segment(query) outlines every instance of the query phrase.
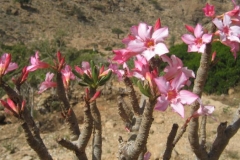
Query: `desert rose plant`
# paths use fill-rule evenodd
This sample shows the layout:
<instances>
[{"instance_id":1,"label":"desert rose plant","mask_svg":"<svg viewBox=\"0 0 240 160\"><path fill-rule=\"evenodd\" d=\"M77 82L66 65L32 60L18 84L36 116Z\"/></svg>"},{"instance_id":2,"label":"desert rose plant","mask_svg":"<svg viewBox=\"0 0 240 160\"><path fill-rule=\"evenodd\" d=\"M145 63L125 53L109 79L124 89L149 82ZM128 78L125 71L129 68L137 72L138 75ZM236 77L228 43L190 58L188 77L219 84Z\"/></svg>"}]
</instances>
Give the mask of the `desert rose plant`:
<instances>
[{"instance_id":1,"label":"desert rose plant","mask_svg":"<svg viewBox=\"0 0 240 160\"><path fill-rule=\"evenodd\" d=\"M224 45L228 45L235 59L239 50L240 36L240 6L233 0L234 9L221 15L215 15L215 7L209 4L204 7L203 11L206 16L212 19L212 27L209 31L200 24L194 26L186 25L185 28L190 33L182 35L181 39L188 45L188 52L198 52L201 56L200 65L196 74L191 70L184 66L181 59L174 55L168 56L169 51L164 41L168 36L169 32L168 27L163 27L159 18L153 26L142 22L135 26L131 27L129 35L121 41L125 44L125 48L112 50L115 55L107 68L103 65L96 65L93 61L89 62L82 62L81 66L74 66L74 69L70 66L66 64L65 59L60 52L57 52L55 60L50 64L41 61L37 51L34 56L30 58L30 65L23 68L21 74L13 78L14 88L4 81L4 75L18 68L17 64L11 61L11 54L6 53L1 56L0 63L0 87L5 91L8 96L7 100L1 100L1 104L3 105L7 112L18 118L25 133L26 140L30 146L42 160L49 160L53 159L42 140L38 129L31 115L26 102L23 98L21 91L21 85L27 80L28 74L39 69L46 69L49 71L46 75L45 81L40 84L38 93L39 94L52 87L56 88L59 99L63 104L62 115L66 121L71 135L70 139L59 138L56 140L59 144L75 153L75 158L82 160L89 159L85 150L92 135L92 154L91 156L93 160L100 160L102 153L102 132L101 115L98 109L96 100L101 94L99 87L105 85L113 73L118 79L124 81L126 93L131 103L126 103L126 100L120 91L116 98L118 101L118 112L125 125L126 132L130 137L126 140L119 136L119 145L118 160L149 160L152 152L147 150L147 142L151 126L154 120L153 115L154 110L164 112L169 107L181 117L186 117L184 110L185 105L191 105L191 114L187 116L187 120L182 123L182 127L178 130L178 124L173 124L166 142L166 148L163 155L164 160L170 159L173 150L175 146L184 133L188 130L188 138L192 151L198 160L218 160L230 140L237 132L240 126L240 108L237 112L238 117L231 125L227 125L227 122L220 123L217 129L217 135L212 145L210 150L206 150L206 122L207 116L211 116L214 110L214 106L202 104L201 98L206 80L210 64L218 54L211 49L212 42L219 41ZM84 127L80 131L75 113L69 102L68 93L71 80L75 80L80 85L85 87L84 106ZM138 100L132 78L137 79L136 84L142 95ZM193 92L186 89L190 85L193 78L195 78ZM126 62L133 59L134 63L134 67L130 68ZM201 124L199 124L199 118L203 118Z\"/></svg>"}]
</instances>

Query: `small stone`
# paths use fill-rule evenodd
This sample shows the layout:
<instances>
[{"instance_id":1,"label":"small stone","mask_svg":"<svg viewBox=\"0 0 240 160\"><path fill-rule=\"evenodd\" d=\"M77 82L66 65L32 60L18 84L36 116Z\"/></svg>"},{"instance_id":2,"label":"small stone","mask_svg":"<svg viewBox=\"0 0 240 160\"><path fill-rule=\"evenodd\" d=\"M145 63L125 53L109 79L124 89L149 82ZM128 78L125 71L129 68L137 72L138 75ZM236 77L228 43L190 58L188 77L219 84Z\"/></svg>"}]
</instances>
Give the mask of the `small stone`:
<instances>
[{"instance_id":1,"label":"small stone","mask_svg":"<svg viewBox=\"0 0 240 160\"><path fill-rule=\"evenodd\" d=\"M33 157L32 157L28 155L24 156L21 160L33 160Z\"/></svg>"},{"instance_id":2,"label":"small stone","mask_svg":"<svg viewBox=\"0 0 240 160\"><path fill-rule=\"evenodd\" d=\"M116 123L112 121L108 121L105 123L105 127L108 128L114 128L116 125Z\"/></svg>"}]
</instances>

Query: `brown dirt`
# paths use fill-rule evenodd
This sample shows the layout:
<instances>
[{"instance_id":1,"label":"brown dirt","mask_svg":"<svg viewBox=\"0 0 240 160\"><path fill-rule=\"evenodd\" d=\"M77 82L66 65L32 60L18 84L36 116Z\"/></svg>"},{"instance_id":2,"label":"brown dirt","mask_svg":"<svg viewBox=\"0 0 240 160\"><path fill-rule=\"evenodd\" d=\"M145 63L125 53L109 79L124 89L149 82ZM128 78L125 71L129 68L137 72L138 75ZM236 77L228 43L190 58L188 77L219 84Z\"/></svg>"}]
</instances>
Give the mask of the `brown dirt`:
<instances>
[{"instance_id":1,"label":"brown dirt","mask_svg":"<svg viewBox=\"0 0 240 160\"><path fill-rule=\"evenodd\" d=\"M100 97L97 101L98 107L101 113L102 118L103 136L103 148L102 159L104 160L117 159L118 147L118 137L122 136L125 141L127 138L128 134L124 128L124 125L117 112L117 103L115 97L107 100L105 97ZM7 118L8 124L0 126L0 160L14 159L19 160L37 159L36 154L27 144L22 130L18 122L15 118L8 116ZM72 159L73 153L58 145L55 140L60 137L64 137L69 138L67 127L64 123L59 111L54 111L54 112L41 115L37 111L35 114L37 123L40 127L42 137L49 151L55 160L61 160ZM185 121L185 120L175 113L170 108L165 112L154 111L154 121L150 133L148 141L148 150L152 153L151 160L154 160L161 157L164 151L167 137L173 123L178 123L181 127ZM203 96L203 100L205 104L216 105L216 110L213 115L218 120L216 121L210 117L208 118L207 129L207 146L208 149L216 136L216 129L219 123L227 121L231 122L231 116L237 108L237 105L232 106L224 104L218 100L213 100L213 96ZM195 158L191 150L187 138L187 133L185 133L175 148L171 159L180 160L190 160ZM226 148L220 159L223 160L229 160L240 159L239 151L240 145L238 142L240 139L240 134L238 133L232 138L229 144ZM83 102L80 100L74 107L79 123L80 128L82 127L83 117ZM91 155L91 141L90 141L86 150L90 159ZM189 115L189 107L185 106L187 118ZM35 99L37 101L42 98L39 97ZM117 82L115 86L120 85Z\"/></svg>"}]
</instances>

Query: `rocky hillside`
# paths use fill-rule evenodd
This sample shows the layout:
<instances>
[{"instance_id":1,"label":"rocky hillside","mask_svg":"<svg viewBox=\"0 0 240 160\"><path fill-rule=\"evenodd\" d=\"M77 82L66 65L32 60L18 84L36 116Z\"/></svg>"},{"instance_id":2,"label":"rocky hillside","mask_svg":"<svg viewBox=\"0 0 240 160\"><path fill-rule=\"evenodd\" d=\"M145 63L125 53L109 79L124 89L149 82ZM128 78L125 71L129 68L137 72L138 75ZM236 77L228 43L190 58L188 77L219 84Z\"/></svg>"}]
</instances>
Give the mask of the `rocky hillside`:
<instances>
[{"instance_id":1,"label":"rocky hillside","mask_svg":"<svg viewBox=\"0 0 240 160\"><path fill-rule=\"evenodd\" d=\"M179 42L179 37L186 31L183 25L188 24L193 25L200 22L206 25L209 23L209 19L205 18L202 9L207 2L215 5L218 13L222 13L234 7L231 0L157 0L40 0L42 1L32 0L31 4L26 5L22 7L13 0L1 0L0 11L0 43L5 43L9 44L23 42L27 44L38 41L40 39L51 39L59 34L59 32L64 32L66 40L69 46L79 48L91 48L96 46L100 49L108 47L118 47L121 43L121 38L125 36L129 31L129 27L137 24L141 21L147 22L149 24L153 25L157 18L161 18L163 26L168 26L170 30L170 35L167 41ZM116 35L112 33L112 28L118 28L125 32L121 35L119 40Z\"/></svg>"}]
</instances>

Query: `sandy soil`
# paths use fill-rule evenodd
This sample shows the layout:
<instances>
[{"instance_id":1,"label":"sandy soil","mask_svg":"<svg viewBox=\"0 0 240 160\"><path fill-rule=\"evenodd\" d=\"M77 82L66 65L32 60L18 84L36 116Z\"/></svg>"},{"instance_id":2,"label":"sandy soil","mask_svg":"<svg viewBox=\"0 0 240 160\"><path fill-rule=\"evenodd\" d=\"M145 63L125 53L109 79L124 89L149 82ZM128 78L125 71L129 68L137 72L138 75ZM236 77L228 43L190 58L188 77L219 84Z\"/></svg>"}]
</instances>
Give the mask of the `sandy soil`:
<instances>
[{"instance_id":1,"label":"sandy soil","mask_svg":"<svg viewBox=\"0 0 240 160\"><path fill-rule=\"evenodd\" d=\"M118 137L121 136L126 140L127 140L128 133L125 131L124 126L117 112L117 105L116 100L114 97L107 101L105 97L102 97L97 100L98 107L102 115L103 137L103 148L102 159L104 160L117 159L118 147ZM24 136L24 134L17 120L8 116L7 118L8 124L0 125L0 160L31 160L38 159L35 152L28 146ZM54 112L41 115L40 113L36 113L36 120L40 127L42 137L54 160L64 160L72 159L73 153L58 145L55 140L60 137L69 137L69 134L61 116L59 111L54 111ZM151 160L161 159L161 157L164 151L167 137L173 123L178 123L180 127L186 121L170 109L165 112L154 112L154 120L148 141L148 150L152 153ZM231 115L237 107L237 105L233 106L225 105L221 101L213 100L214 97L204 96L202 101L206 104L216 105L216 110L213 116L218 120L216 121L210 117L208 118L207 129L207 146L208 149L216 136L216 128L220 122L228 121L231 122ZM185 133L175 148L171 159L178 160L191 160L195 158L191 151L187 138L187 133ZM238 153L240 146L239 139L240 141L240 135L238 132L235 137L231 139L230 143L226 148L220 159L223 160L229 160L240 159L240 154ZM83 116L83 102L79 101L74 107L79 123L79 127L82 128ZM90 141L87 148L87 152L91 160L91 141ZM189 115L189 107L185 106L187 118ZM35 100L39 101L40 97Z\"/></svg>"}]
</instances>

